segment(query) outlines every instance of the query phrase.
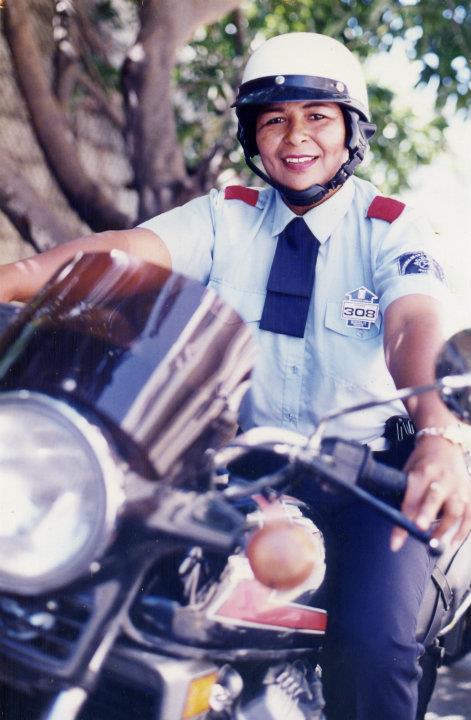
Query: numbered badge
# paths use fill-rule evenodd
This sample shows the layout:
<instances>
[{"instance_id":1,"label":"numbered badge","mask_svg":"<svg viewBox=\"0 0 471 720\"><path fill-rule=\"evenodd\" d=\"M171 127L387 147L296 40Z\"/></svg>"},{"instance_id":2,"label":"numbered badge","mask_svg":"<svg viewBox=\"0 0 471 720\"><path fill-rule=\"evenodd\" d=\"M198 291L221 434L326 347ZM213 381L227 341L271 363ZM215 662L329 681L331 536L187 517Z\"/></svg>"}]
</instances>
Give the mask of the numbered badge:
<instances>
[{"instance_id":1,"label":"numbered badge","mask_svg":"<svg viewBox=\"0 0 471 720\"><path fill-rule=\"evenodd\" d=\"M342 304L342 318L346 323L347 327L353 327L365 329L370 329L371 325L377 321L379 314L379 297L362 285L361 287L356 290L347 293Z\"/></svg>"}]
</instances>

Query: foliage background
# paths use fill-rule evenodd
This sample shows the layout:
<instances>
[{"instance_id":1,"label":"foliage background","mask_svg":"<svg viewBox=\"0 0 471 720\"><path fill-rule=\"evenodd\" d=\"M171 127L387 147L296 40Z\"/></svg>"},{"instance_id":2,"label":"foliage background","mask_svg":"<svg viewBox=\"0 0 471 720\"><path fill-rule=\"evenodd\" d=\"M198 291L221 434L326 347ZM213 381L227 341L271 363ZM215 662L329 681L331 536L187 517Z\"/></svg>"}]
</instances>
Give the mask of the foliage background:
<instances>
[{"instance_id":1,"label":"foliage background","mask_svg":"<svg viewBox=\"0 0 471 720\"><path fill-rule=\"evenodd\" d=\"M244 3L245 13L238 13L237 24L227 18L201 31L176 67L176 81L185 91L185 104L190 102L191 110L177 103L180 136L184 142L189 163L202 154L218 135L226 135L224 167L236 162L240 174L245 174L241 155L234 143L233 125L225 113L228 97L232 98L232 88L236 88L247 49L256 47L262 39L284 32L310 30L338 38L365 61L380 52L389 52L398 40L402 40L405 53L418 67L418 86L432 85L436 93L435 116L426 120L411 107L396 107L394 93L388 85L378 82L368 84L372 115L379 128L372 147L369 170L361 169L360 174L369 175L372 166L380 178L383 191L395 193L409 186L410 173L419 165L429 163L445 146L444 131L452 114L457 111L469 113L471 92L469 59L471 55L471 11L458 3L429 0L385 2L370 0L286 0L282 3L271 0ZM214 135L203 127L208 107L214 118L222 114L221 122L212 124Z\"/></svg>"},{"instance_id":2,"label":"foliage background","mask_svg":"<svg viewBox=\"0 0 471 720\"><path fill-rule=\"evenodd\" d=\"M131 226L140 220L229 181L251 182L235 140L235 123L231 105L247 54L266 38L289 30L310 30L329 34L339 39L364 60L367 73L377 65L376 58L399 51L411 61L417 86L428 88L433 110L425 113L414 94L400 102L387 75L376 75L370 83L370 104L378 131L368 158L359 171L374 180L386 194L406 191L417 168L426 166L446 148L446 128L459 115L469 124L471 88L471 7L453 0L176 0L4 0L0 51L5 61L0 94L0 117L9 117L0 134L0 147L4 161L0 169L0 209L8 220L1 235L20 235L36 252L88 230Z\"/></svg>"}]
</instances>

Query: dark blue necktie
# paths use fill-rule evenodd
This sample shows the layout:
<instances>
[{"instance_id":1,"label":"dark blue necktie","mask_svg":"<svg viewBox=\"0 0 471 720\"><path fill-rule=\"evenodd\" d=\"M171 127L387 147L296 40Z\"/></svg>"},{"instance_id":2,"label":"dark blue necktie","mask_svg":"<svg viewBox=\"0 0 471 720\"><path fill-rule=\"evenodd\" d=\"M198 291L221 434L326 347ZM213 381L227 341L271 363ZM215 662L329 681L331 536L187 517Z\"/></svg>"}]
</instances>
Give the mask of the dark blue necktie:
<instances>
[{"instance_id":1,"label":"dark blue necktie","mask_svg":"<svg viewBox=\"0 0 471 720\"><path fill-rule=\"evenodd\" d=\"M303 337L314 283L315 267L320 243L311 232L302 217L296 217L286 227L279 237L267 285L267 293L259 328L276 333L297 337Z\"/></svg>"}]
</instances>

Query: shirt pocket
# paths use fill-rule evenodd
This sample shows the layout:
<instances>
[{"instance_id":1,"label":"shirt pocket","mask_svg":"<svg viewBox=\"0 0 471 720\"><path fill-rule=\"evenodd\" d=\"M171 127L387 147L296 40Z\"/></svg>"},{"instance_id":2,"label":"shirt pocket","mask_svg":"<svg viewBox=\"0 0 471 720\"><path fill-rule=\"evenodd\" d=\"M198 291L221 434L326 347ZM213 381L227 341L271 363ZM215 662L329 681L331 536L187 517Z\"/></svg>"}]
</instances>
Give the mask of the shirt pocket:
<instances>
[{"instance_id":1,"label":"shirt pocket","mask_svg":"<svg viewBox=\"0 0 471 720\"><path fill-rule=\"evenodd\" d=\"M377 337L381 330L382 318L380 313L375 323L371 324L369 328L363 327L356 327L347 325L347 321L342 318L342 304L336 301L327 303L325 315L325 327L346 338L350 338L361 341L370 340Z\"/></svg>"},{"instance_id":2,"label":"shirt pocket","mask_svg":"<svg viewBox=\"0 0 471 720\"><path fill-rule=\"evenodd\" d=\"M247 323L254 326L259 323L261 318L265 301L265 293L255 292L245 290L241 290L219 280L209 279L208 286L217 292L242 318Z\"/></svg>"}]
</instances>

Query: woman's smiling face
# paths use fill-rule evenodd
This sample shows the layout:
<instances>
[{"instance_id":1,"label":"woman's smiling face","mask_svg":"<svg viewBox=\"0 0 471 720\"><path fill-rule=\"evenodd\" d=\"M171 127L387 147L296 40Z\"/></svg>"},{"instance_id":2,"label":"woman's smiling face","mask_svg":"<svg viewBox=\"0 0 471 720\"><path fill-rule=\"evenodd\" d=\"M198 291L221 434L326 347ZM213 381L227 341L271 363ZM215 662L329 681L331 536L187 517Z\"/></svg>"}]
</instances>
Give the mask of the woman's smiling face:
<instances>
[{"instance_id":1,"label":"woman's smiling face","mask_svg":"<svg viewBox=\"0 0 471 720\"><path fill-rule=\"evenodd\" d=\"M340 167L348 159L348 152L345 146L346 136L345 122L342 111L336 103L323 103L310 101L269 104L260 110L256 123L256 141L263 165L270 178L294 190L303 190L315 184L325 184L334 176Z\"/></svg>"}]
</instances>

